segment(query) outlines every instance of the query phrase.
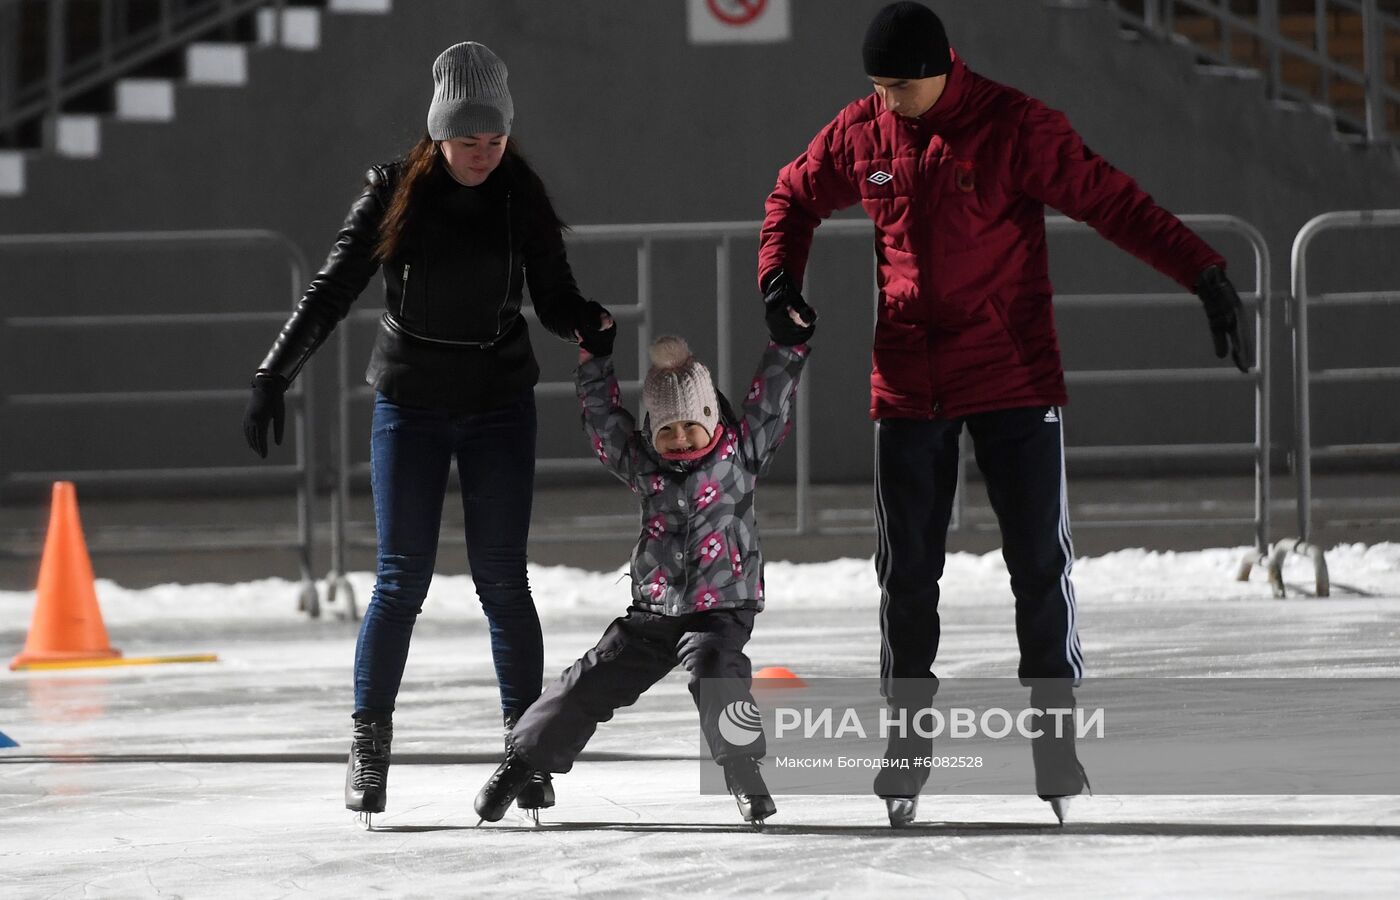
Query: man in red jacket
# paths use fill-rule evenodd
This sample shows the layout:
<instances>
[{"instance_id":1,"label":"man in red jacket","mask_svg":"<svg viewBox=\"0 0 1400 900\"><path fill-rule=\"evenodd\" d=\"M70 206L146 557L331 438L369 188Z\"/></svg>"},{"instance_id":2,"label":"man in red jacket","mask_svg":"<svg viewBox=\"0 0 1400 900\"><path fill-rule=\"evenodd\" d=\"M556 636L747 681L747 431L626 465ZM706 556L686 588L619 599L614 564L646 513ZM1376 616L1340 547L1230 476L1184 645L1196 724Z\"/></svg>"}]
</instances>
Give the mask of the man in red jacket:
<instances>
[{"instance_id":1,"label":"man in red jacket","mask_svg":"<svg viewBox=\"0 0 1400 900\"><path fill-rule=\"evenodd\" d=\"M1084 670L1070 572L1073 558L1065 488L1061 409L1067 396L1053 319L1044 222L1046 205L1087 223L1108 239L1201 297L1218 355L1248 372L1249 349L1240 328L1243 312L1220 255L1119 171L1086 147L1065 116L1029 96L975 74L951 50L938 15L916 2L898 2L877 12L864 39L863 60L875 92L846 106L780 174L766 205L758 268L770 328L794 328L816 316L799 293L814 228L834 211L859 202L875 225L879 300L871 380L871 415L877 424L877 501L882 690L891 704L922 702L937 690L932 668L939 642L938 589L955 489L960 431L966 426L999 523L1015 601L1021 680L1032 685L1033 706L1069 704ZM1035 742L1037 791L1060 815L1085 782L1071 745ZM892 825L912 822L915 799L927 773L885 768L875 788L888 801ZM915 753L891 744L890 754Z\"/></svg>"}]
</instances>

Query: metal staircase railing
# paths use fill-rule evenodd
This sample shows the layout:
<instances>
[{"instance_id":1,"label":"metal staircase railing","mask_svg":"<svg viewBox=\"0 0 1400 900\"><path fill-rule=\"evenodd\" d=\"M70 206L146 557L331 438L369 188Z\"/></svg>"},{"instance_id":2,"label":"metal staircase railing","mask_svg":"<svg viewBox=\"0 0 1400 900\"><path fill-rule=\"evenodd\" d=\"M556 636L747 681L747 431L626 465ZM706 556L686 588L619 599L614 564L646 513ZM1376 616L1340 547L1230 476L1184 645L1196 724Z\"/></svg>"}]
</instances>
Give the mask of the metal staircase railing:
<instances>
[{"instance_id":1,"label":"metal staircase railing","mask_svg":"<svg viewBox=\"0 0 1400 900\"><path fill-rule=\"evenodd\" d=\"M1203 59L1218 65L1253 67L1261 72L1268 95L1273 99L1326 107L1341 128L1374 143L1393 142L1400 133L1400 0L1105 0L1121 20L1137 29L1188 44Z\"/></svg>"},{"instance_id":2,"label":"metal staircase railing","mask_svg":"<svg viewBox=\"0 0 1400 900\"><path fill-rule=\"evenodd\" d=\"M275 43L286 0L0 0L0 147L38 144L38 127L42 120L75 100L180 49L184 45L231 26L263 7L271 8Z\"/></svg>"}]
</instances>

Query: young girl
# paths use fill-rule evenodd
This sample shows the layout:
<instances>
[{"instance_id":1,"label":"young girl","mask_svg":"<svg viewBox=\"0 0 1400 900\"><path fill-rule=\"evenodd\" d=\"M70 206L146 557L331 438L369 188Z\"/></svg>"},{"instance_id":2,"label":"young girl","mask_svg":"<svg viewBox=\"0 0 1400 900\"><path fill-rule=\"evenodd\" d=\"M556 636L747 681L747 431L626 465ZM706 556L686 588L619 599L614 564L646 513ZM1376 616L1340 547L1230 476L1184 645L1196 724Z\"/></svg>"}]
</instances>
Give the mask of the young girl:
<instances>
[{"instance_id":1,"label":"young girl","mask_svg":"<svg viewBox=\"0 0 1400 900\"><path fill-rule=\"evenodd\" d=\"M269 425L278 444L283 432L284 392L382 266L387 302L365 377L375 390L370 455L378 544L377 581L362 624L355 655L353 733L345 785L345 805L366 816L385 810L393 714L414 625L432 578L449 469L455 457L462 494L469 566L487 619L506 728L537 698L542 685L542 634L526 575L526 552L535 471L537 363L521 308L524 286L546 331L585 344L603 327L606 310L581 296L567 261L560 222L543 183L509 139L514 113L505 64L483 44L468 41L448 47L433 64L434 89L425 134L402 161L372 167L326 262L256 372L244 424L247 442L265 458ZM522 807L547 807L553 803L548 777L542 774L520 798Z\"/></svg>"},{"instance_id":2,"label":"young girl","mask_svg":"<svg viewBox=\"0 0 1400 900\"><path fill-rule=\"evenodd\" d=\"M764 750L762 734L744 746L733 745L719 732L719 718L732 703L752 705L750 662L743 650L764 601L762 563L754 516L754 487L787 433L799 375L808 355L809 326L776 329L738 416L716 390L709 373L679 337L659 337L650 349L653 364L644 381L645 422L640 432L632 415L623 409L610 355L611 334L596 356L582 349L576 377L585 427L600 460L641 497L642 531L631 559L632 606L610 625L596 646L573 664L520 719L508 741L506 758L476 797L475 808L483 820L498 821L535 772L567 773L597 728L679 665L685 667L712 758L724 767L727 784L745 820L759 825L777 811L757 767Z\"/></svg>"}]
</instances>

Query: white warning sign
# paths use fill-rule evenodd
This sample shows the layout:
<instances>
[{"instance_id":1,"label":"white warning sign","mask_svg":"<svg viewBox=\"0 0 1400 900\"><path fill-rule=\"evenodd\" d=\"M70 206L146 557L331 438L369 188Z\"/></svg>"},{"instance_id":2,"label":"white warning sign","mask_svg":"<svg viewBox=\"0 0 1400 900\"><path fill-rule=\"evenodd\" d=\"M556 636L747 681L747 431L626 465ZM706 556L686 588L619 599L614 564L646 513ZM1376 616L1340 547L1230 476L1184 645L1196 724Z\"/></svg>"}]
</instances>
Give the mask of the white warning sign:
<instances>
[{"instance_id":1,"label":"white warning sign","mask_svg":"<svg viewBox=\"0 0 1400 900\"><path fill-rule=\"evenodd\" d=\"M790 40L790 0L687 0L688 38L693 44L716 43L769 43Z\"/></svg>"}]
</instances>

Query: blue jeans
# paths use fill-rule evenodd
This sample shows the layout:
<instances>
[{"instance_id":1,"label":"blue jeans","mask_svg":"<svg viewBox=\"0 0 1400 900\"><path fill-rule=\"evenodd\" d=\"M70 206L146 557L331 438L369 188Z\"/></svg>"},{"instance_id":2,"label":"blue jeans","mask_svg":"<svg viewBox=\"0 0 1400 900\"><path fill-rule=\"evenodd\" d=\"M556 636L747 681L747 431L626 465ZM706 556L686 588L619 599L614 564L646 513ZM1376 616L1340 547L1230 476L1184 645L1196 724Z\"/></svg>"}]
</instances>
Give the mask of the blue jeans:
<instances>
[{"instance_id":1,"label":"blue jeans","mask_svg":"<svg viewBox=\"0 0 1400 900\"><path fill-rule=\"evenodd\" d=\"M443 505L451 460L455 457L461 485L468 561L478 597L486 615L503 711L521 713L541 694L543 650L540 624L526 576L526 550L533 496L536 438L536 408L532 389L499 409L477 414L453 415L446 412L402 406L377 394L372 419L371 474L378 539L377 580L358 637L354 672L356 712L392 712L402 678L414 623L422 607L434 570Z\"/></svg>"}]
</instances>

